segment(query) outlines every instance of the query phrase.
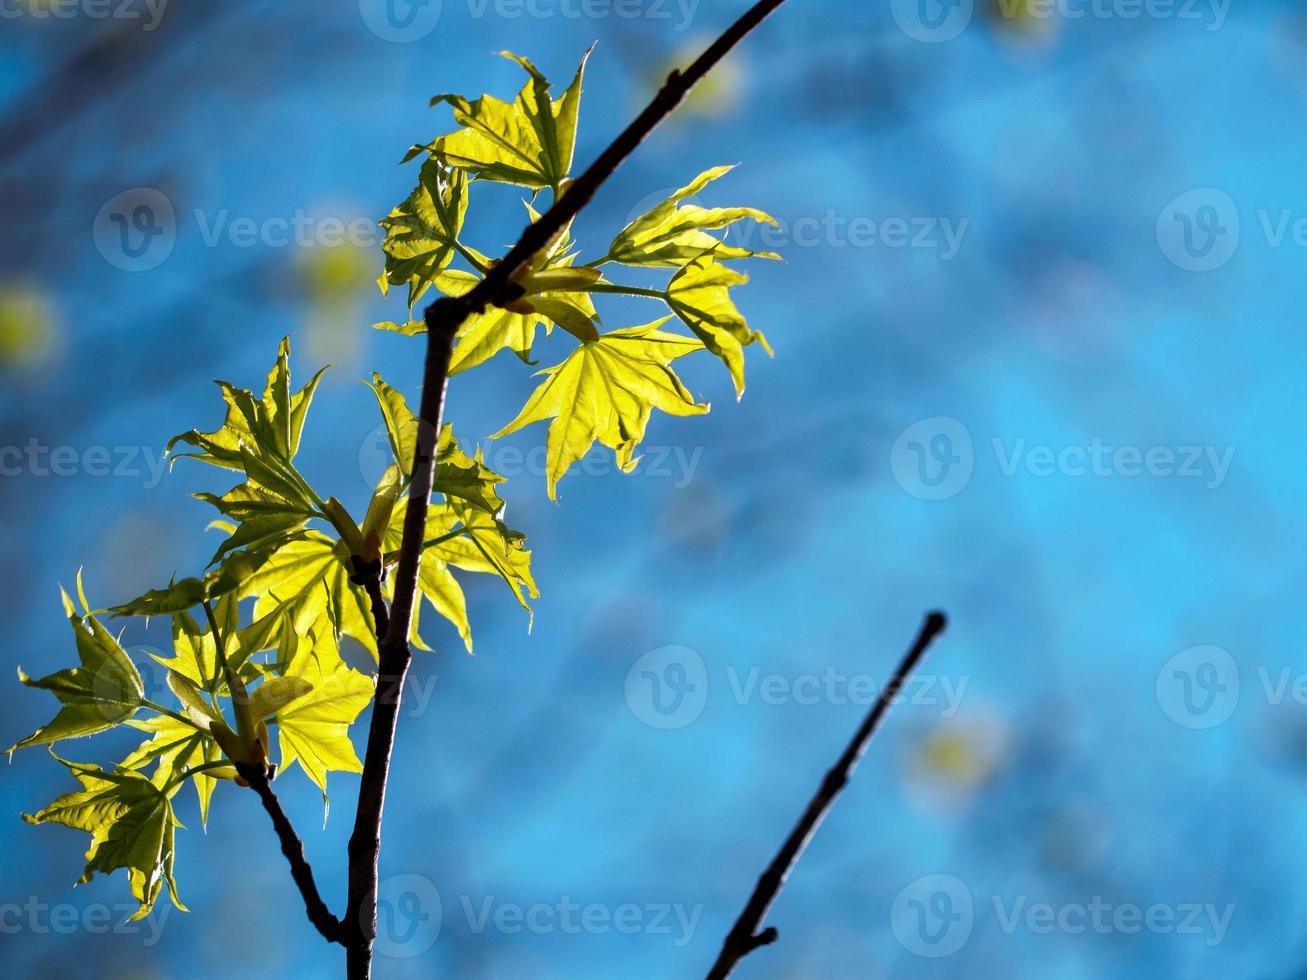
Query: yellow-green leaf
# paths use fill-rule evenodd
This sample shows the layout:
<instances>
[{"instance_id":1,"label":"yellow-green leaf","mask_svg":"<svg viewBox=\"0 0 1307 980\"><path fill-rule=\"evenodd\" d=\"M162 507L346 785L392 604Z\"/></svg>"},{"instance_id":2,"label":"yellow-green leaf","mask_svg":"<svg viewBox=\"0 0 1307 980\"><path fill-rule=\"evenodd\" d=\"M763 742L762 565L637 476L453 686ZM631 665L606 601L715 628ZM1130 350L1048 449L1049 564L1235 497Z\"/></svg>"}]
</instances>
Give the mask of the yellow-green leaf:
<instances>
[{"instance_id":1,"label":"yellow-green leaf","mask_svg":"<svg viewBox=\"0 0 1307 980\"><path fill-rule=\"evenodd\" d=\"M310 531L301 538L283 547L254 575L243 584L241 598L257 597L254 614L261 617L283 603L298 599L306 605L303 614L312 620L324 613L329 615L336 632L350 635L364 645L375 657L377 653L369 603L361 588L352 584L346 563L349 559L348 551L320 532Z\"/></svg>"},{"instance_id":2,"label":"yellow-green leaf","mask_svg":"<svg viewBox=\"0 0 1307 980\"><path fill-rule=\"evenodd\" d=\"M156 766L151 781L163 791L176 792L188 769L221 760L221 751L209 733L165 715L158 715L145 721L131 720L128 725L153 736L143 743L118 765L120 769L140 770L153 762ZM202 826L206 826L214 788L218 779L205 773L191 775L198 795Z\"/></svg>"},{"instance_id":3,"label":"yellow-green leaf","mask_svg":"<svg viewBox=\"0 0 1307 980\"><path fill-rule=\"evenodd\" d=\"M425 162L420 173L418 185L404 202L397 207L380 223L386 233L382 246L386 256L386 267L380 282L384 291L391 285L408 284L408 307L411 312L418 300L453 257L467 207L466 176L433 157Z\"/></svg>"},{"instance_id":4,"label":"yellow-green leaf","mask_svg":"<svg viewBox=\"0 0 1307 980\"><path fill-rule=\"evenodd\" d=\"M174 582L164 589L152 590L129 602L109 609L117 615L143 615L147 616L177 613L193 608L206 600L211 600L241 589L251 577L257 573L269 559L269 550L239 551L227 555L217 567L201 578L189 578Z\"/></svg>"},{"instance_id":5,"label":"yellow-green leaf","mask_svg":"<svg viewBox=\"0 0 1307 980\"><path fill-rule=\"evenodd\" d=\"M278 711L275 718L282 756L280 765L283 770L298 761L311 780L326 794L326 776L329 771L361 772L362 766L348 735L348 728L372 699L376 685L372 679L348 667L337 658L320 657L311 650L304 650L292 662L284 679L304 685L306 692Z\"/></svg>"},{"instance_id":6,"label":"yellow-green leaf","mask_svg":"<svg viewBox=\"0 0 1307 980\"><path fill-rule=\"evenodd\" d=\"M144 698L143 684L135 666L117 641L86 608L83 596L84 618L77 614L68 593L61 591L65 612L74 634L81 666L60 671L40 679L32 679L20 669L19 678L24 685L51 691L63 705L53 720L8 750L42 744L52 744L64 739L88 736L105 730L129 720L141 706Z\"/></svg>"},{"instance_id":7,"label":"yellow-green leaf","mask_svg":"<svg viewBox=\"0 0 1307 980\"><path fill-rule=\"evenodd\" d=\"M504 501L498 496L497 487L504 482L504 478L486 466L479 447L474 458L461 450L453 432L451 424L446 424L441 431L438 447L437 468L434 489L448 499L460 499L492 515L499 515L504 510Z\"/></svg>"},{"instance_id":8,"label":"yellow-green leaf","mask_svg":"<svg viewBox=\"0 0 1307 980\"><path fill-rule=\"evenodd\" d=\"M385 382L379 374L374 373L372 382L369 386L376 398L385 424L394 462L400 467L407 482L416 452L419 420L409 407L402 393Z\"/></svg>"},{"instance_id":9,"label":"yellow-green leaf","mask_svg":"<svg viewBox=\"0 0 1307 980\"><path fill-rule=\"evenodd\" d=\"M702 340L705 347L724 361L730 370L738 396L742 396L745 387L743 347L758 342L770 356L772 351L763 334L750 329L729 294L729 289L747 282L748 277L719 263L712 254L706 254L688 264L674 276L668 288L668 302L675 313Z\"/></svg>"},{"instance_id":10,"label":"yellow-green leaf","mask_svg":"<svg viewBox=\"0 0 1307 980\"><path fill-rule=\"evenodd\" d=\"M309 694L312 690L312 684L302 676L270 676L249 695L249 712L251 717L257 720L265 720L282 711L293 702Z\"/></svg>"},{"instance_id":11,"label":"yellow-green leaf","mask_svg":"<svg viewBox=\"0 0 1307 980\"><path fill-rule=\"evenodd\" d=\"M713 252L718 260L757 258L780 259L775 253L754 251L725 244L708 231L722 229L742 220L750 219L775 226L777 222L769 215L757 209L741 207L707 209L684 201L700 192L709 184L732 170L729 165L707 170L644 214L631 221L613 240L605 261L615 261L626 265L679 268L706 252Z\"/></svg>"},{"instance_id":12,"label":"yellow-green leaf","mask_svg":"<svg viewBox=\"0 0 1307 980\"><path fill-rule=\"evenodd\" d=\"M531 611L527 598L537 598L539 593L531 571L531 552L525 548L525 535L511 529L502 521L459 500L450 500L444 506L433 507L428 523L428 539L439 539L424 553L424 563L428 557L445 562L460 570L497 575L508 585L523 608ZM450 534L455 527L460 533Z\"/></svg>"},{"instance_id":13,"label":"yellow-green leaf","mask_svg":"<svg viewBox=\"0 0 1307 980\"><path fill-rule=\"evenodd\" d=\"M538 327L544 325L548 334L556 323L584 342L598 337L596 310L590 296L585 290L603 278L598 270L573 266L565 228L550 245L540 251L513 281L522 288L522 295L507 308L493 306L467 318L459 329L449 371L452 377L484 362L503 349L512 350L524 363L532 364L531 353ZM482 277L462 270L447 269L434 280L438 290L449 296L460 296L473 289ZM377 327L411 335L426 332L425 324L419 320L405 324L381 323ZM528 212L533 220L539 216L528 204ZM474 256L485 265L484 257L473 251Z\"/></svg>"},{"instance_id":14,"label":"yellow-green leaf","mask_svg":"<svg viewBox=\"0 0 1307 980\"><path fill-rule=\"evenodd\" d=\"M437 447L437 468L434 490L446 496L462 498L493 514L498 514L504 505L495 488L505 479L485 466L479 451L474 458L461 450L450 423L445 423L440 432ZM395 465L408 473L415 455L420 421L408 406L402 394L384 382L379 375L375 375L371 387L381 408ZM384 501L391 498L392 512L399 501L387 471L381 478L373 498L384 510ZM365 521L364 532L375 530L384 537L383 530L391 524L388 513L382 520L380 511L374 516L370 505L369 516Z\"/></svg>"},{"instance_id":15,"label":"yellow-green leaf","mask_svg":"<svg viewBox=\"0 0 1307 980\"><path fill-rule=\"evenodd\" d=\"M168 442L167 451L171 456L178 442L198 448L200 452L176 454L230 469L245 469L242 447L262 459L289 463L297 451L306 414L317 386L325 369L320 370L298 393L290 392L289 338L282 338L276 362L270 371L262 400L256 400L252 392L218 380L227 409L223 425L212 433L203 433L194 429L180 434Z\"/></svg>"},{"instance_id":16,"label":"yellow-green leaf","mask_svg":"<svg viewBox=\"0 0 1307 980\"><path fill-rule=\"evenodd\" d=\"M558 100L551 99L549 82L527 59L502 51L504 56L519 63L528 73L529 79L513 103L507 103L488 94L471 101L460 95L444 94L432 98L432 106L444 102L453 108L455 120L464 128L436 139L426 149L477 178L519 185L534 189L561 187L572 165L581 88L588 51L571 85Z\"/></svg>"},{"instance_id":17,"label":"yellow-green leaf","mask_svg":"<svg viewBox=\"0 0 1307 980\"><path fill-rule=\"evenodd\" d=\"M399 464L392 464L383 473L372 496L361 530L366 543L370 535L375 535L378 542L386 529L403 492L405 482Z\"/></svg>"},{"instance_id":18,"label":"yellow-green leaf","mask_svg":"<svg viewBox=\"0 0 1307 980\"><path fill-rule=\"evenodd\" d=\"M652 409L681 416L707 413L708 406L697 403L670 367L671 360L704 348L698 341L657 330L669 317L650 324L606 334L594 342L581 344L564 363L540 372L547 377L514 421L492 437L499 438L536 421L550 420L547 448L548 495L554 500L558 482L572 464L583 457L596 440L614 450L621 469L629 472L637 462L633 452L643 437Z\"/></svg>"},{"instance_id":19,"label":"yellow-green leaf","mask_svg":"<svg viewBox=\"0 0 1307 980\"><path fill-rule=\"evenodd\" d=\"M469 653L473 650L471 629L467 614L466 599L461 586L446 562L437 559L433 556L426 555L420 567L419 588L422 594L437 612L455 626ZM415 621L414 633L418 632Z\"/></svg>"},{"instance_id":20,"label":"yellow-green leaf","mask_svg":"<svg viewBox=\"0 0 1307 980\"><path fill-rule=\"evenodd\" d=\"M119 869L127 869L132 894L140 906L132 919L143 919L153 908L162 887L166 882L174 906L186 911L178 897L173 877L174 831L180 826L166 793L143 775L129 770L105 771L96 766L60 760L82 784L83 790L63 795L36 814L22 814L28 824L57 823L92 834L86 867L79 883L88 883L97 872L107 874Z\"/></svg>"}]
</instances>

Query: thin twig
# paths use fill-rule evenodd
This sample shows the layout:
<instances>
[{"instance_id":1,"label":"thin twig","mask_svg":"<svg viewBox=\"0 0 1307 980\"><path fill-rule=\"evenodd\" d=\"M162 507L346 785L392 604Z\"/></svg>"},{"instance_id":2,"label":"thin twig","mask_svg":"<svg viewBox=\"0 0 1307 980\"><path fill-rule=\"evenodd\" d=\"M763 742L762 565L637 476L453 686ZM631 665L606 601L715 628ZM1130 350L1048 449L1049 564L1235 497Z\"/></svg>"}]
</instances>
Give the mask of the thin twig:
<instances>
[{"instance_id":1,"label":"thin twig","mask_svg":"<svg viewBox=\"0 0 1307 980\"><path fill-rule=\"evenodd\" d=\"M789 874L851 776L894 698L936 637L946 628L947 620L942 613L934 612L928 615L914 643L900 664L892 680L882 691L876 703L834 766L830 769L801 817L759 880L746 906L725 940L722 950L708 975L708 980L725 980L745 957L758 948L774 942L779 934L774 927L761 928L768 912L784 885Z\"/></svg>"},{"instance_id":2,"label":"thin twig","mask_svg":"<svg viewBox=\"0 0 1307 980\"><path fill-rule=\"evenodd\" d=\"M466 295L439 299L425 310L428 342L419 419L420 423L393 598L386 630L379 638L378 686L365 756L355 825L349 844L349 890L345 922L348 978L366 980L371 974L371 953L376 931L376 899L381 826L390 761L403 685L412 658L408 638L413 614L429 504L434 482L436 445L443 418L444 398L454 337L466 319L492 305L506 305L521 292L512 277L591 201L599 188L681 102L696 84L786 0L760 0L722 35L685 72L674 71L647 107L537 221L527 228L516 245Z\"/></svg>"},{"instance_id":3,"label":"thin twig","mask_svg":"<svg viewBox=\"0 0 1307 980\"><path fill-rule=\"evenodd\" d=\"M378 675L354 828L348 845L349 865L345 928L347 932L347 976L353 980L365 980L370 976L372 949L376 933L378 867L385 794L403 688L412 658L408 637L430 498L434 483L437 435L440 431L455 329L430 331L419 419L418 434L411 488L405 518L394 600L388 615L378 614L379 578L370 590L378 633Z\"/></svg>"},{"instance_id":4,"label":"thin twig","mask_svg":"<svg viewBox=\"0 0 1307 980\"><path fill-rule=\"evenodd\" d=\"M383 564L380 558L368 563L356 555L351 558L352 572L351 581L363 587L369 599L374 623L374 632L379 642L388 632L389 612L382 590L382 576Z\"/></svg>"},{"instance_id":5,"label":"thin twig","mask_svg":"<svg viewBox=\"0 0 1307 980\"><path fill-rule=\"evenodd\" d=\"M270 784L267 769L238 763L237 770L259 797L265 809L271 818L285 856L290 864L292 876L302 895L310 921L329 942L344 944L345 940L341 921L332 914L321 897L316 885L311 867L307 860L303 844L293 827Z\"/></svg>"}]
</instances>

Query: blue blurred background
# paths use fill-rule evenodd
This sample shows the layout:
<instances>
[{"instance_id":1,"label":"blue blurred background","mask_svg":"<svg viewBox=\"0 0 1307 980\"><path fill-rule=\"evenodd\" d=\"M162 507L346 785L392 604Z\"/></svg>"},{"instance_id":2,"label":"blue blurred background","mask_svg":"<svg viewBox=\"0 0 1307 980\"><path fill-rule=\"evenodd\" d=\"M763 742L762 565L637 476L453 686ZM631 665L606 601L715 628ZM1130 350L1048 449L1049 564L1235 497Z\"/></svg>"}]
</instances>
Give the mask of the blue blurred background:
<instances>
[{"instance_id":1,"label":"blue blurred background","mask_svg":"<svg viewBox=\"0 0 1307 980\"><path fill-rule=\"evenodd\" d=\"M781 221L770 239L785 263L754 263L739 303L778 352L750 357L748 395L736 405L725 370L707 355L682 361L686 383L714 409L705 419L653 418L643 468L625 477L597 450L546 501L538 425L486 450L508 476L509 522L528 533L543 596L528 617L495 581L468 582L477 656L433 618L408 696L387 814L380 977L689 977L702 975L762 869L930 607L948 610L953 622L770 914L782 940L745 961L739 977L1297 977L1307 968L1307 657L1299 430L1304 301L1307 16L1290 3L971 0L878 3L792 0L612 179L575 231L592 258L634 210L714 164L741 162L702 202L761 206ZM194 491L228 486L198 465L157 471L167 437L221 416L212 377L257 387L286 333L299 379L329 362L299 457L317 487L361 508L384 452L372 395L355 379L376 369L415 398L422 343L367 328L402 311L378 294L375 222L410 191L417 168L396 166L406 147L450 128L432 93L515 93L521 70L491 52L517 50L563 83L593 40L576 162L589 162L657 86L748 5L741 0L450 0L424 6L235 1L157 6L6 0L0 30L0 463L0 600L7 657L0 742L12 743L52 716L54 700L17 685L15 666L40 677L74 660L55 590L83 566L92 603L109 604L203 567L214 546ZM342 958L312 931L255 798L221 786L206 835L186 791L177 872L189 915L160 905L148 921L123 928L124 876L75 888L85 836L18 821L73 785L43 752L17 754L0 780L0 954L7 976L262 977L339 975ZM345 849L357 777L335 774L327 826L316 789L294 771L278 783L332 906L343 905ZM532 382L507 354L452 385L447 416L464 442L482 441L516 414ZM475 187L467 240L493 255L516 238L524 216L515 188ZM106 215L161 195L175 212L154 254L126 256L106 231ZM127 622L124 640L139 660L168 643L165 624ZM114 735L63 747L75 759L112 762L126 745ZM635 301L601 308L611 328L650 319ZM558 336L536 349L544 365L569 349Z\"/></svg>"}]
</instances>

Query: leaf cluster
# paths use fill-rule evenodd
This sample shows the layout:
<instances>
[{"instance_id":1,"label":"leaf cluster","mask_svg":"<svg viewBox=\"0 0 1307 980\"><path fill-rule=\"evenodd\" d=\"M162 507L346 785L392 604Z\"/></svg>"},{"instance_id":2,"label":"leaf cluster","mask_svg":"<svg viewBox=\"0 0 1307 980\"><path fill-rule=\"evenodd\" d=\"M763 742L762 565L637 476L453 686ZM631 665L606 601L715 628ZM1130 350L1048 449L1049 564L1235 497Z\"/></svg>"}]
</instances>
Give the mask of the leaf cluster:
<instances>
[{"instance_id":1,"label":"leaf cluster","mask_svg":"<svg viewBox=\"0 0 1307 980\"><path fill-rule=\"evenodd\" d=\"M196 496L218 512L210 526L224 535L206 568L107 609L92 610L77 577L78 605L61 593L80 663L37 680L19 670L21 683L51 692L60 704L54 718L8 750L61 743L124 727L142 736L134 748L109 768L57 758L81 785L25 819L34 824L57 823L91 834L83 879L124 869L143 917L165 888L181 909L173 874L177 792L191 782L202 824L207 821L217 786L257 771L271 779L297 765L327 798L328 773L362 771L349 729L375 696L376 678L346 664L341 645L353 641L378 658L378 633L369 586L391 598L412 468L420 446L436 445L435 499L429 508L418 585L423 598L408 630L411 645L427 650L418 626L424 604L453 625L470 653L473 641L461 576L478 573L501 578L524 609L538 593L524 536L506 523L500 476L487 467L481 450L464 451L449 425L429 435L401 392L374 373L368 384L387 432L391 457L358 520L338 497L321 495L296 466L301 438L322 371L294 388L288 339L282 341L261 392L217 381L226 413L217 429L184 431L168 443L170 460L194 459L237 479L233 486ZM749 327L730 293L747 278L727 263L776 256L732 246L719 234L741 220L772 222L762 211L741 207L702 208L694 199L731 169L718 166L702 173L618 230L600 258L586 263L566 227L514 276L514 299L470 318L457 334L450 374L463 374L508 349L529 365L539 329L560 330L576 342L567 359L545 370L518 415L491 438L501 437L536 422L548 422L547 473L550 498L568 469L598 441L613 450L622 469L631 470L653 409L679 417L707 412L675 374L675 360L706 349L726 364L738 395L744 391L744 348L767 341ZM407 317L378 327L411 335L426 330L414 310L429 293L458 296L474 288L495 263L463 239L471 187L484 182L516 185L532 193L525 210L534 221L539 194L563 195L570 184L585 59L567 89L555 99L549 82L527 59L508 54L528 75L514 101L443 94L431 101L451 108L458 128L410 151L408 159L423 158L415 188L384 220L382 291L405 287ZM166 693L154 698L139 667L101 619L106 615L168 618L173 653L150 666L165 679ZM638 296L664 308L646 324L611 329L601 320L594 299L608 295ZM664 289L647 289L608 276L619 268L671 271Z\"/></svg>"}]
</instances>

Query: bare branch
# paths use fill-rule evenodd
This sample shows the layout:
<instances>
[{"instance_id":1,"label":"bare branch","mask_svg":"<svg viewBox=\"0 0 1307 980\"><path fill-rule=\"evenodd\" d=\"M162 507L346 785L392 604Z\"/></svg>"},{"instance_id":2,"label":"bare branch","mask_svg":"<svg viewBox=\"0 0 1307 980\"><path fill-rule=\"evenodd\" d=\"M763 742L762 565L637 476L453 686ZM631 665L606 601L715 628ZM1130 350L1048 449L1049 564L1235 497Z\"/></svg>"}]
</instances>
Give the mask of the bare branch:
<instances>
[{"instance_id":1,"label":"bare branch","mask_svg":"<svg viewBox=\"0 0 1307 980\"><path fill-rule=\"evenodd\" d=\"M779 937L776 928L760 929L771 906L777 898L794 866L851 776L894 698L936 637L944 631L948 622L942 613L935 612L928 615L914 643L900 664L892 680L882 691L876 703L834 766L830 769L801 817L759 880L745 908L725 940L722 950L708 975L708 980L726 980L742 960L756 949L774 942Z\"/></svg>"},{"instance_id":2,"label":"bare branch","mask_svg":"<svg viewBox=\"0 0 1307 980\"><path fill-rule=\"evenodd\" d=\"M374 632L379 643L388 631L389 611L382 590L383 563L379 558L369 563L358 556L351 556L351 582L363 587L369 599L374 623Z\"/></svg>"},{"instance_id":3,"label":"bare branch","mask_svg":"<svg viewBox=\"0 0 1307 980\"><path fill-rule=\"evenodd\" d=\"M308 863L302 841L291 824L270 784L268 771L262 767L237 764L238 772L256 793L271 818L285 856L290 864L292 876L302 895L310 921L329 942L345 944L343 925L330 911L321 897L316 885L311 867Z\"/></svg>"},{"instance_id":4,"label":"bare branch","mask_svg":"<svg viewBox=\"0 0 1307 980\"><path fill-rule=\"evenodd\" d=\"M348 847L349 858L348 893L345 924L348 978L370 977L372 948L375 937L380 838L389 769L403 688L412 658L408 638L429 503L434 484L437 435L441 427L455 329L430 332L419 417L418 440L398 566L394 602L386 615L378 575L367 585L378 630L378 675L354 828Z\"/></svg>"}]
</instances>

